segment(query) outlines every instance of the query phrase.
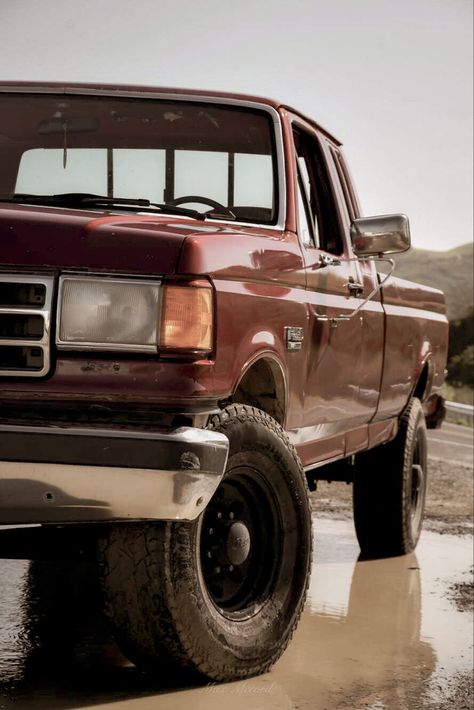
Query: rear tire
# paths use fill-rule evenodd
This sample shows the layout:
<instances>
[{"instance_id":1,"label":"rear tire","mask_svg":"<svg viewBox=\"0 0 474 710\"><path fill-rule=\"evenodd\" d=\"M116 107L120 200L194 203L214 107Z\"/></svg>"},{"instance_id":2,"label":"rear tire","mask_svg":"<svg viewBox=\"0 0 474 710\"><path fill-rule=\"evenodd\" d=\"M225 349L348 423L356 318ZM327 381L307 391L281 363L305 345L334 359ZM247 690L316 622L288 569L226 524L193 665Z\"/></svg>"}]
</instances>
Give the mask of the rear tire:
<instances>
[{"instance_id":1,"label":"rear tire","mask_svg":"<svg viewBox=\"0 0 474 710\"><path fill-rule=\"evenodd\" d=\"M197 521L190 523L126 524L110 526L100 544L102 580L107 612L115 629L118 642L125 654L142 668L190 677L226 681L252 676L266 671L280 657L290 640L302 610L308 585L312 550L311 516L305 475L295 451L278 423L260 410L242 405L231 405L213 418L210 427L227 435L231 446L225 477L207 508Z\"/></svg>"},{"instance_id":2,"label":"rear tire","mask_svg":"<svg viewBox=\"0 0 474 710\"><path fill-rule=\"evenodd\" d=\"M425 419L420 401L413 397L401 418L397 436L392 442L358 456L355 469L353 491L354 524L362 554L367 557L391 556L409 553L415 549L421 532L425 505L427 474L427 448Z\"/></svg>"}]
</instances>

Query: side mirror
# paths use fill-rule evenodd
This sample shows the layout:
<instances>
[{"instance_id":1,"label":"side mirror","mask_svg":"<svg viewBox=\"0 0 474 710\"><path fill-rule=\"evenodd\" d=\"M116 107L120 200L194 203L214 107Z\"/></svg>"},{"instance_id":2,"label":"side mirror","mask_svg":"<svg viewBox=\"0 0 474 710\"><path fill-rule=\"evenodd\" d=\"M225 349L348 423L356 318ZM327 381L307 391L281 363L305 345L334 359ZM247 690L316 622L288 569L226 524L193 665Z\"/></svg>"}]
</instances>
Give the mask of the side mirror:
<instances>
[{"instance_id":1,"label":"side mirror","mask_svg":"<svg viewBox=\"0 0 474 710\"><path fill-rule=\"evenodd\" d=\"M409 223L407 216L400 214L354 219L351 225L350 234L354 253L358 256L379 256L405 252L411 247Z\"/></svg>"}]
</instances>

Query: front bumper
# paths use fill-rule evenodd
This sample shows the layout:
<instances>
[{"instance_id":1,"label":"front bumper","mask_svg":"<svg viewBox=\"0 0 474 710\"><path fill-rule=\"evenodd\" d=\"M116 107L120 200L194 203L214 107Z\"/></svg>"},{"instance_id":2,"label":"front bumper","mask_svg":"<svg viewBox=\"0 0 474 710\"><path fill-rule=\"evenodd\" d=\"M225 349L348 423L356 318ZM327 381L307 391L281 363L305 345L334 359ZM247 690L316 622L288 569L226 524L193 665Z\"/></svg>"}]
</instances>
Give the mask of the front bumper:
<instances>
[{"instance_id":1,"label":"front bumper","mask_svg":"<svg viewBox=\"0 0 474 710\"><path fill-rule=\"evenodd\" d=\"M222 434L197 428L187 427L157 432L109 429L45 427L0 425L0 524L61 523L137 520L193 520L201 513L214 493L224 473L228 454L228 439Z\"/></svg>"}]
</instances>

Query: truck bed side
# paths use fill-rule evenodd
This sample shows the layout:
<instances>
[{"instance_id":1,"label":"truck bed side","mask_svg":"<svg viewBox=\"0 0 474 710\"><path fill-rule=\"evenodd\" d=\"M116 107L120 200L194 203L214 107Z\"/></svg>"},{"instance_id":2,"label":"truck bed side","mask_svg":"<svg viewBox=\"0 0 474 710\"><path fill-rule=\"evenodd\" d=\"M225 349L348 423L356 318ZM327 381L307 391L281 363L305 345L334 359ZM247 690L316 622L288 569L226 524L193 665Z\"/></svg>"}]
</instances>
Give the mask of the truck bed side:
<instances>
[{"instance_id":1,"label":"truck bed side","mask_svg":"<svg viewBox=\"0 0 474 710\"><path fill-rule=\"evenodd\" d=\"M443 382L447 356L447 343L448 325L444 295L441 291L398 278L393 277L382 290L382 300L386 316L385 321L385 345L383 373L380 397L376 420L400 414L406 405L409 397L415 393L425 402L432 396L438 393Z\"/></svg>"}]
</instances>

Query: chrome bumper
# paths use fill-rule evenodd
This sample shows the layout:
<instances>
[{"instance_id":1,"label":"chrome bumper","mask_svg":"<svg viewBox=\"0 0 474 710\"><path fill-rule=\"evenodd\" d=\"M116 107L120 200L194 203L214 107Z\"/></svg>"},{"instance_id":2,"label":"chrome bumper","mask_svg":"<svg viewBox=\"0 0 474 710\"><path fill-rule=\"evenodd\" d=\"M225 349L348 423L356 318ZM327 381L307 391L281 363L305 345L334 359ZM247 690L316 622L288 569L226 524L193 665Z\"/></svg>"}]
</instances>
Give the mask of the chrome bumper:
<instances>
[{"instance_id":1,"label":"chrome bumper","mask_svg":"<svg viewBox=\"0 0 474 710\"><path fill-rule=\"evenodd\" d=\"M182 427L172 431L151 432L81 428L39 427L0 425L0 524L49 523L136 520L193 520L201 513L214 493L224 473L228 452L228 440L223 434L195 428Z\"/></svg>"}]
</instances>

